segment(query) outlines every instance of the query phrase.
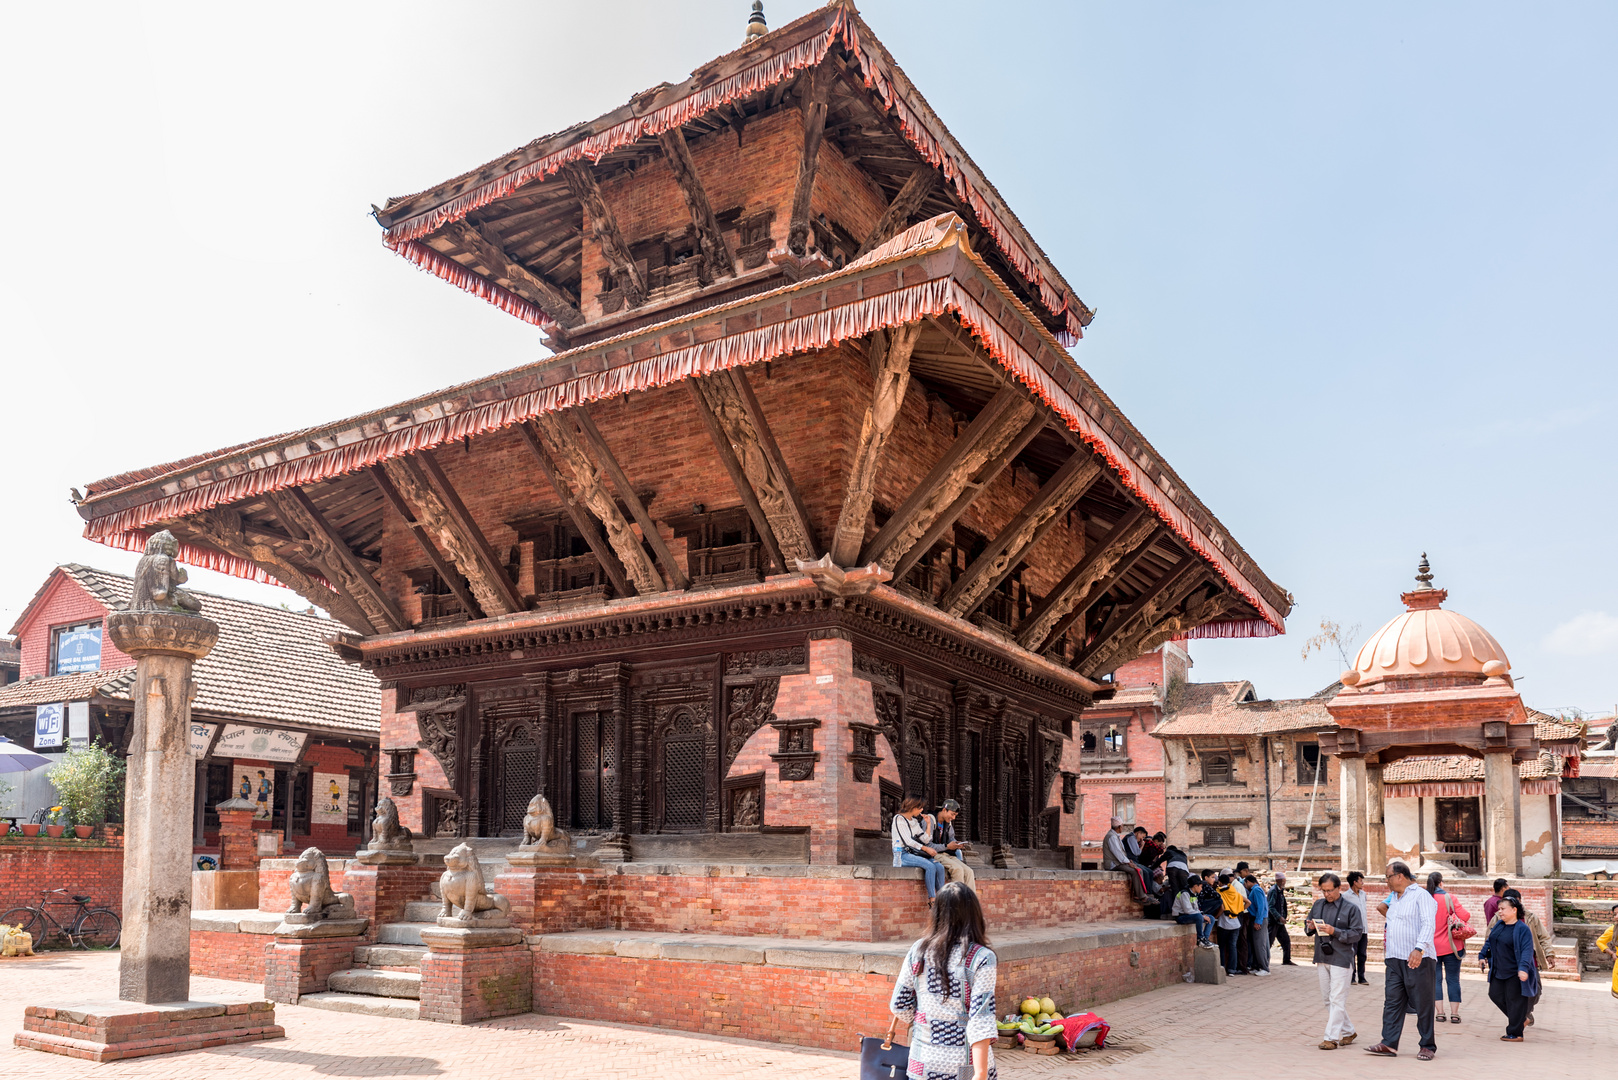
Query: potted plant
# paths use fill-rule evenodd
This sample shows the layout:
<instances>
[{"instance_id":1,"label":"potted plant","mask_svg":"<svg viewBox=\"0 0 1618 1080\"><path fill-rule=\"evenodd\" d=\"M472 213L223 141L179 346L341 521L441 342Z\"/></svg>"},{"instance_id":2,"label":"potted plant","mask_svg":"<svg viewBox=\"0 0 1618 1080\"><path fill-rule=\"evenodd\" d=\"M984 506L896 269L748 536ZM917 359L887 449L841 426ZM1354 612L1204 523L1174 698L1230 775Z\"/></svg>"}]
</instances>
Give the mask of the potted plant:
<instances>
[{"instance_id":1,"label":"potted plant","mask_svg":"<svg viewBox=\"0 0 1618 1080\"><path fill-rule=\"evenodd\" d=\"M47 815L46 834L52 838L59 838L63 835L68 819L67 812L61 804L50 808Z\"/></svg>"},{"instance_id":2,"label":"potted plant","mask_svg":"<svg viewBox=\"0 0 1618 1080\"><path fill-rule=\"evenodd\" d=\"M42 827L40 823L25 823L20 825L21 830L24 837L38 837Z\"/></svg>"},{"instance_id":3,"label":"potted plant","mask_svg":"<svg viewBox=\"0 0 1618 1080\"><path fill-rule=\"evenodd\" d=\"M93 834L95 826L105 822L109 808L122 804L125 765L105 744L98 742L93 745L69 748L59 763L50 770L48 778L57 791L66 817L71 818L77 836L87 838Z\"/></svg>"}]
</instances>

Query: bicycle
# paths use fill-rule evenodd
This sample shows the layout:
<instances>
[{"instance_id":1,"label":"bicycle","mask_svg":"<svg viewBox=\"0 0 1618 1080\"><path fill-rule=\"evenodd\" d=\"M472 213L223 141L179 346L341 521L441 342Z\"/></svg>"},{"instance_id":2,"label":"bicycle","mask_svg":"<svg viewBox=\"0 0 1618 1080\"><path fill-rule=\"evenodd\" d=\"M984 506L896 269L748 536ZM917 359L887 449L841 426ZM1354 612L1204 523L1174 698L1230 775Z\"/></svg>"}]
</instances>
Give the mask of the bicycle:
<instances>
[{"instance_id":1,"label":"bicycle","mask_svg":"<svg viewBox=\"0 0 1618 1080\"><path fill-rule=\"evenodd\" d=\"M36 946L43 946L48 933L47 924L66 936L73 946L80 949L110 949L118 947L121 937L121 918L108 908L88 908L93 897L74 894L69 901L48 899L54 894L67 892L67 888L43 889L41 903L34 907L24 906L11 909L0 916L0 924L17 927L31 936ZM71 902L77 910L64 924L48 912L46 905L66 906Z\"/></svg>"}]
</instances>

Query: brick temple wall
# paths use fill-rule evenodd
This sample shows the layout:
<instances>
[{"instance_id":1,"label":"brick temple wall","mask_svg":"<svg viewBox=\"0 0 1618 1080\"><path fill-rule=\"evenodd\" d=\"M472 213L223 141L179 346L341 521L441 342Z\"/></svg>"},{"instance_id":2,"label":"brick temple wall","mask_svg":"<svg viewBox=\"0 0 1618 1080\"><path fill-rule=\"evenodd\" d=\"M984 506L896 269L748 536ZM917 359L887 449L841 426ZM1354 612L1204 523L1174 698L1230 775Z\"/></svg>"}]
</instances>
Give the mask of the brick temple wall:
<instances>
[{"instance_id":1,"label":"brick temple wall","mask_svg":"<svg viewBox=\"0 0 1618 1080\"><path fill-rule=\"evenodd\" d=\"M244 982L264 982L266 968L266 950L274 944L275 939L271 935L194 930L190 934L190 972L194 975Z\"/></svg>"}]
</instances>

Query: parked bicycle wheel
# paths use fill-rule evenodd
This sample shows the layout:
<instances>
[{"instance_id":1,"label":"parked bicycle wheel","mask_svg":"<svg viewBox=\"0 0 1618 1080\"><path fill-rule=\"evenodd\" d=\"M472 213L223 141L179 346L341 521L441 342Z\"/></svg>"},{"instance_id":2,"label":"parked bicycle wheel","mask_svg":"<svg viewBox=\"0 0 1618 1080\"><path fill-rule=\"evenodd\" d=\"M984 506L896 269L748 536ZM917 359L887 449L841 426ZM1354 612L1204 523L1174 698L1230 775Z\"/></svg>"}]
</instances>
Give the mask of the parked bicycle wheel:
<instances>
[{"instance_id":1,"label":"parked bicycle wheel","mask_svg":"<svg viewBox=\"0 0 1618 1080\"><path fill-rule=\"evenodd\" d=\"M118 946L121 936L121 919L108 909L95 909L86 912L74 927L72 933L74 944L81 949L110 949Z\"/></svg>"},{"instance_id":2,"label":"parked bicycle wheel","mask_svg":"<svg viewBox=\"0 0 1618 1080\"><path fill-rule=\"evenodd\" d=\"M38 909L19 907L8 910L0 918L0 924L18 928L31 935L34 947L38 948L44 944L42 939L45 922Z\"/></svg>"}]
</instances>

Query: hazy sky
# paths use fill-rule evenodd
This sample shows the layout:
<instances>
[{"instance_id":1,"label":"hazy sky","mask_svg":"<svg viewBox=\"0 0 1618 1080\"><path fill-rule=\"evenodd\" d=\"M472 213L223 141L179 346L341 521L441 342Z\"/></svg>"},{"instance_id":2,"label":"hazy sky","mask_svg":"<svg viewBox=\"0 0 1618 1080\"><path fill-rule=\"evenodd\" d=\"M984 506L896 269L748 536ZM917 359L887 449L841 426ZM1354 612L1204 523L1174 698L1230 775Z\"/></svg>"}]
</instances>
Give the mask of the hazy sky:
<instances>
[{"instance_id":1,"label":"hazy sky","mask_svg":"<svg viewBox=\"0 0 1618 1080\"><path fill-rule=\"evenodd\" d=\"M1614 253L1618 248L1618 5L977 3L865 1L864 16L1098 317L1074 353L1265 569L1299 601L1284 638L1193 644L1197 679L1252 678L1262 697L1305 695L1334 679L1341 662L1298 653L1323 616L1370 632L1394 615L1424 549L1452 602L1502 641L1531 705L1608 712L1618 695L1618 596L1613 565ZM83 541L67 489L110 474L354 413L542 356L537 331L387 254L367 211L669 81L741 42L748 0L619 3L6 5L0 19L9 48L0 74L8 257L0 270L6 513L0 541L0 630L10 625L54 563L75 560L127 571L136 557ZM290 595L195 570L193 584L257 599ZM780 26L812 5L767 0L770 23Z\"/></svg>"}]
</instances>

